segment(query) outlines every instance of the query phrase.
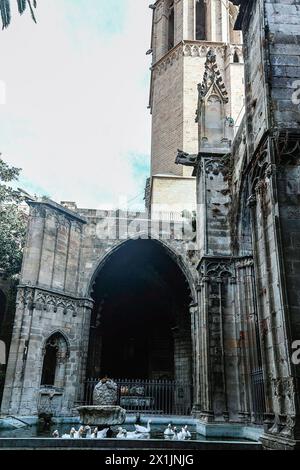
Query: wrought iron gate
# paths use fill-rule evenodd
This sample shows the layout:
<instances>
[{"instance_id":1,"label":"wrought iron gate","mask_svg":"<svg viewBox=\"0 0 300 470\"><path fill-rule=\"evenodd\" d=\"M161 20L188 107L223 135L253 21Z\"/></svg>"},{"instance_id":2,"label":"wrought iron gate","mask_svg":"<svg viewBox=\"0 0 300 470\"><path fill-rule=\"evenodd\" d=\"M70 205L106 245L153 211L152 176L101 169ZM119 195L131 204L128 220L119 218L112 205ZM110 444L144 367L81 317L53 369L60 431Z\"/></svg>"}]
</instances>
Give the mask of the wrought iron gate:
<instances>
[{"instance_id":1,"label":"wrought iron gate","mask_svg":"<svg viewBox=\"0 0 300 470\"><path fill-rule=\"evenodd\" d=\"M263 370L260 368L252 371L251 376L252 400L252 408L254 416L254 422L257 424L263 424L266 411L265 395L265 391L263 375Z\"/></svg>"},{"instance_id":2,"label":"wrought iron gate","mask_svg":"<svg viewBox=\"0 0 300 470\"><path fill-rule=\"evenodd\" d=\"M129 412L138 412L158 414L177 415L183 415L187 416L191 414L192 398L192 389L191 384L183 382L164 380L115 379L114 379L118 386L118 398L119 404ZM93 398L93 390L99 379L91 378L86 381L84 404L91 405Z\"/></svg>"}]
</instances>

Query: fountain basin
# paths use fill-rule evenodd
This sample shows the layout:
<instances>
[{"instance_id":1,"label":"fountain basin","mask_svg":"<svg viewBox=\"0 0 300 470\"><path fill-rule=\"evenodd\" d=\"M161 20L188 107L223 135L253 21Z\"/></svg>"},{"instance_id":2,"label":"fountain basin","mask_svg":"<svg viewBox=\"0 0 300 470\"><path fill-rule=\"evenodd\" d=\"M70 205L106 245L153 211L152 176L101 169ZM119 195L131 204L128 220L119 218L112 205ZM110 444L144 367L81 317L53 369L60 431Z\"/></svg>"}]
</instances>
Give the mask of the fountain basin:
<instances>
[{"instance_id":1,"label":"fountain basin","mask_svg":"<svg viewBox=\"0 0 300 470\"><path fill-rule=\"evenodd\" d=\"M126 411L122 407L114 405L95 405L93 406L81 406L76 408L80 415L80 420L81 424L85 425L94 426L110 426L121 425L125 422L126 416Z\"/></svg>"}]
</instances>

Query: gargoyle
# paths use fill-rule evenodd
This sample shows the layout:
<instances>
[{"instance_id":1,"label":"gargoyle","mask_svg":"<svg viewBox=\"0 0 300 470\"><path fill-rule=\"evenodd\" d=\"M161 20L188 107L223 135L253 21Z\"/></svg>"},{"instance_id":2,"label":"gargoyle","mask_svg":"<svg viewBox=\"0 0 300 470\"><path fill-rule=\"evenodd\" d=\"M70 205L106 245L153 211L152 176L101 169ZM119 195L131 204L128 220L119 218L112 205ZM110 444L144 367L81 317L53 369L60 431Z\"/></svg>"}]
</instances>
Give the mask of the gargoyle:
<instances>
[{"instance_id":1,"label":"gargoyle","mask_svg":"<svg viewBox=\"0 0 300 470\"><path fill-rule=\"evenodd\" d=\"M198 157L198 155L192 155L185 152L181 150L178 150L177 156L175 162L177 164L179 164L187 166L191 166L195 167L197 163Z\"/></svg>"}]
</instances>

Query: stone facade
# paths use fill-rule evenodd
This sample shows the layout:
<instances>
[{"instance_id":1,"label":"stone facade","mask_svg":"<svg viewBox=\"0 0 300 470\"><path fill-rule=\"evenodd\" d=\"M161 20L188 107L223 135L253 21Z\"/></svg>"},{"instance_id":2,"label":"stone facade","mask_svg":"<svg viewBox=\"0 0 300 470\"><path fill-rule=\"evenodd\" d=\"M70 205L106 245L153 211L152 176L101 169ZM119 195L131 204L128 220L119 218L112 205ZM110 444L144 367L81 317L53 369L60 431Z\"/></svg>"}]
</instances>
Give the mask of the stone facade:
<instances>
[{"instance_id":1,"label":"stone facade","mask_svg":"<svg viewBox=\"0 0 300 470\"><path fill-rule=\"evenodd\" d=\"M250 6L242 1L239 23L243 30L245 39L246 71L246 128L247 156L244 162L243 174L248 183L253 251L263 364L266 385L267 405L267 414L270 424L263 440L266 447L277 448L289 448L299 444L300 434L300 410L299 405L300 389L299 376L300 366L292 362L292 342L299 338L299 299L296 292L300 277L299 262L299 250L297 243L299 228L299 193L298 189L300 132L299 109L293 99L293 93L300 76L299 38L300 30L299 23L300 1L265 1L257 0ZM256 69L260 71L255 78L251 75ZM253 45L253 37L258 38Z\"/></svg>"},{"instance_id":2,"label":"stone facade","mask_svg":"<svg viewBox=\"0 0 300 470\"><path fill-rule=\"evenodd\" d=\"M191 239L191 232L189 224L184 234L184 222L159 221L151 226L146 213L127 213L77 209L76 213L63 206L48 200L28 201L30 208L28 233L17 299L16 314L6 376L6 382L2 403L2 414L35 415L44 408L49 409L49 396L52 401L52 414L71 415L76 401L83 401L92 313L94 302L92 295L95 280L99 271L109 262L111 256L131 238L140 237L155 239L163 246L166 254L174 259L186 276L187 281L190 286L191 296L195 295L196 258L188 252ZM63 358L57 350L57 365L62 364L59 374L55 373L54 386L47 391L43 385L43 372L47 342L58 335L66 346ZM166 228L170 228L170 233L166 233Z\"/></svg>"},{"instance_id":3,"label":"stone facade","mask_svg":"<svg viewBox=\"0 0 300 470\"><path fill-rule=\"evenodd\" d=\"M206 132L208 101L204 99L208 92L207 77L214 81L212 71L213 53L207 57L207 72L199 89L199 134L204 135L206 144L200 138L198 155L179 153L177 163L194 167L194 173L197 177L198 215L197 223L200 257L198 268L200 278L198 319L200 360L197 372L199 376L199 415L208 421L231 419L234 410L247 421L255 410L255 388L249 379L261 370L263 375L265 407L264 413L265 433L262 440L266 448L291 449L299 446L300 411L299 406L299 366L292 361L293 342L299 338L299 300L296 294L300 276L298 265L299 250L297 245L299 201L298 193L299 143L300 132L299 111L293 98L293 90L299 85L300 69L299 46L299 1L269 1L257 0L252 2L236 1L241 7L237 24L244 32L246 109L245 118L229 151L221 150L220 145L216 147L216 129L211 136ZM216 85L215 91L225 106L226 99Z\"/></svg>"},{"instance_id":4,"label":"stone facade","mask_svg":"<svg viewBox=\"0 0 300 470\"><path fill-rule=\"evenodd\" d=\"M298 103L293 94L300 78L299 39L299 0L211 1L206 11L206 42L195 40L194 8L198 2L183 0L171 2L160 0L154 4L153 48L154 60L151 95L153 118L153 145L152 162L163 175L152 175L150 200L181 201L184 209L193 192L185 199L189 177L196 187L197 213L196 221L188 214L174 215L158 213L128 213L77 209L75 205L60 205L48 200L31 201L28 235L18 295L15 321L2 406L3 414L35 414L51 400L56 400L55 411L61 415L72 413L75 402L84 399L84 385L88 370L89 342L94 344L92 364L97 373L103 372L98 362L104 337L105 326L103 311L108 294L113 298L109 312L121 309L116 298L122 292L111 282L106 293L101 291L114 273L105 270L113 260L124 257L124 285L133 272L124 251L130 252L128 240L138 243L137 238L149 239L160 247L159 256L173 259L172 274L178 268L182 274L175 279L158 274L161 264L151 265L153 251L147 256L145 244L139 254L145 261L143 272L137 271L135 283L142 289L140 278L151 275L155 281L152 294L167 298L176 319L171 329L174 348L173 379L188 382L192 368L192 413L203 426L213 423L230 433L230 425L264 425L263 445L267 448L292 449L300 445L299 365L292 362L293 343L300 335L298 286L300 277L299 226L300 127ZM237 19L236 28L243 30L245 66L245 115L235 132L232 119L238 120L243 70L240 45L234 45L241 33L233 30L232 22ZM162 335L163 317L154 317L160 331L152 329L152 349L162 362L166 359L166 337ZM47 389L43 375L51 353L56 365L51 388ZM187 296L180 305L175 294L184 278ZM174 15L174 42L169 49L169 14ZM152 372L164 374L168 368L156 362ZM190 126L197 107L195 132ZM171 174L177 191L172 188L167 172ZM188 401L187 395L181 395L181 402ZM141 336L144 325L138 323ZM131 300L138 299L138 289Z\"/></svg>"},{"instance_id":5,"label":"stone facade","mask_svg":"<svg viewBox=\"0 0 300 470\"><path fill-rule=\"evenodd\" d=\"M152 51L153 57L151 71L150 107L152 116L151 188L148 206L155 212L162 210L159 206L166 204L165 196L168 192L168 203L172 211L195 210L196 188L193 179L189 179L190 190L186 189L187 184L181 185L172 176L188 178L192 176L189 168L175 165L174 158L178 149L183 149L187 152L196 153L198 148L198 127L195 122L195 115L197 99L197 85L203 75L207 52L212 49L216 52L218 63L230 97L225 110L226 116L233 118L235 125L239 125L243 112L244 94L242 40L241 34L233 30L234 19L237 14L236 8L227 0L220 2L214 0L208 3L195 0L158 0L153 6ZM202 36L197 35L198 18L195 11L199 8L200 18L204 23ZM170 44L169 35L170 29L174 30L173 40ZM170 19L170 14L174 15L174 23L172 26Z\"/></svg>"}]
</instances>

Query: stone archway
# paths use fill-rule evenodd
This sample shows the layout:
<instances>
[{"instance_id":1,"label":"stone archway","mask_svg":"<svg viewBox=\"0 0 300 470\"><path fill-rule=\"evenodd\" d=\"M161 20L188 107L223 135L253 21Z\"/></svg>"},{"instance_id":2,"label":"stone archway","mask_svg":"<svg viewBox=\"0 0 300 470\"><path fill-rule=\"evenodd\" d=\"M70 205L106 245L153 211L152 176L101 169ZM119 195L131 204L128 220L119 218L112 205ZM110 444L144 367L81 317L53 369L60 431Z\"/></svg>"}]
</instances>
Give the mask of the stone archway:
<instances>
[{"instance_id":1,"label":"stone archway","mask_svg":"<svg viewBox=\"0 0 300 470\"><path fill-rule=\"evenodd\" d=\"M157 240L137 240L125 241L107 257L94 279L92 296L95 303L91 320L87 373L87 377L98 377L108 376L118 379L122 378L146 380L174 380L192 384L192 354L191 323L189 307L191 302L191 291L188 279L167 248Z\"/></svg>"}]
</instances>

